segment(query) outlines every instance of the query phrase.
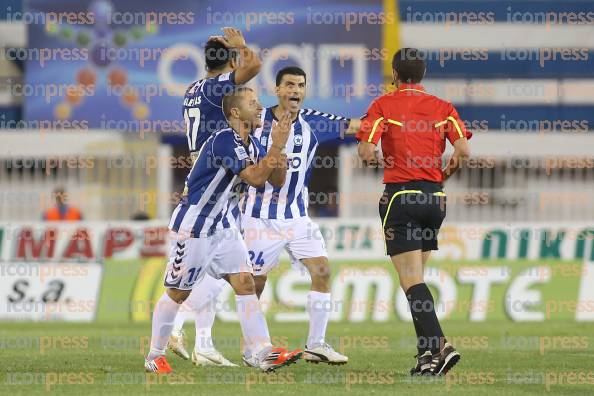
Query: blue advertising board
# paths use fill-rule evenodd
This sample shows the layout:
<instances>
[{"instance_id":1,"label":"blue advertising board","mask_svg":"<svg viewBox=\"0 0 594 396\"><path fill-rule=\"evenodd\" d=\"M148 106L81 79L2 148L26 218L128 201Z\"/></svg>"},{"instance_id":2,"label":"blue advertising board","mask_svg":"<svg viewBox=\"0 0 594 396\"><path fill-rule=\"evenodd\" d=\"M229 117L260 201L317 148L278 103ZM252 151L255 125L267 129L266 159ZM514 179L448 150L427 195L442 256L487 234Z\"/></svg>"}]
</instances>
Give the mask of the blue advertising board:
<instances>
[{"instance_id":1,"label":"blue advertising board","mask_svg":"<svg viewBox=\"0 0 594 396\"><path fill-rule=\"evenodd\" d=\"M383 43L386 27L398 22L397 14L383 12L383 1L319 1L308 3L300 1L274 1L242 2L227 0L214 2L189 0L171 1L130 0L118 2L103 0L29 0L25 6L39 22L28 24L30 54L26 67L26 83L36 93L27 97L25 105L26 120L76 122L78 127L148 132L184 133L181 105L182 94L190 83L205 76L203 45L210 35L222 34L221 27L231 26L241 29L251 47L259 50L263 65L260 73L253 83L264 105L275 104L274 88L275 74L280 68L291 64L300 66L307 72L308 96L304 104L308 107L356 118L364 113L371 99L383 91L382 61L391 56Z\"/></svg>"}]
</instances>

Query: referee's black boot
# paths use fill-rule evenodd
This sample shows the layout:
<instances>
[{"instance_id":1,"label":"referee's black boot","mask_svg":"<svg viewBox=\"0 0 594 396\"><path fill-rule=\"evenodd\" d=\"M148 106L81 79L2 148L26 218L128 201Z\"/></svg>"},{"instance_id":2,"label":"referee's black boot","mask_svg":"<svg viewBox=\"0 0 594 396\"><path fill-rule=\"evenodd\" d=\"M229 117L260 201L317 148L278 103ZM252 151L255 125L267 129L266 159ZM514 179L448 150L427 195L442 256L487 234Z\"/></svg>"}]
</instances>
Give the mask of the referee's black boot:
<instances>
[{"instance_id":1,"label":"referee's black boot","mask_svg":"<svg viewBox=\"0 0 594 396\"><path fill-rule=\"evenodd\" d=\"M431 371L433 375L444 375L460 360L461 356L454 348L451 344L445 343L443 349L439 352L433 355L431 363Z\"/></svg>"},{"instance_id":2,"label":"referee's black boot","mask_svg":"<svg viewBox=\"0 0 594 396\"><path fill-rule=\"evenodd\" d=\"M410 373L411 376L432 376L433 374L431 370L432 355L430 351L426 351L423 355L416 355L417 363L415 367L411 368Z\"/></svg>"}]
</instances>

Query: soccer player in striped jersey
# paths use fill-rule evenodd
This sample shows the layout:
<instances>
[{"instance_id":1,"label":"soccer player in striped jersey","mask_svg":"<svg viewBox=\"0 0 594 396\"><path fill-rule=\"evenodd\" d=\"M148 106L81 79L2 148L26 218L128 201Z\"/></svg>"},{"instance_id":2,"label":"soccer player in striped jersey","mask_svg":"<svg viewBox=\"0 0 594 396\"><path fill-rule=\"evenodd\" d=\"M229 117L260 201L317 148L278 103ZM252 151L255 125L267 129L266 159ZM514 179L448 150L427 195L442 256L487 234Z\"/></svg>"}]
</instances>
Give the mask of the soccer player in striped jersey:
<instances>
[{"instance_id":1,"label":"soccer player in striped jersey","mask_svg":"<svg viewBox=\"0 0 594 396\"><path fill-rule=\"evenodd\" d=\"M205 78L191 84L187 90L183 102L183 115L186 126L186 134L189 148L193 161L206 140L216 131L227 127L227 121L222 110L222 101L225 94L232 91L236 86L247 83L259 72L261 64L256 53L249 49L240 30L227 27L222 29L224 36L211 36L205 45L204 51L207 74ZM214 300L209 296L217 296L226 284L224 280L218 280L206 275L199 286L193 292L194 298L183 305L176 319L176 325L168 344L169 349L186 360L191 358L184 345L183 323L189 318L194 316L194 312L213 311L196 317L196 345L191 354L192 363L199 365L236 366L214 348L210 334L214 321L214 304L207 303ZM235 208L234 216L239 216L239 208ZM190 301L196 302L192 307Z\"/></svg>"},{"instance_id":2,"label":"soccer player in striped jersey","mask_svg":"<svg viewBox=\"0 0 594 396\"><path fill-rule=\"evenodd\" d=\"M183 115L186 126L186 134L190 151L194 157L211 134L228 126L222 110L222 100L226 93L232 92L237 85L245 84L257 75L261 67L261 63L256 53L247 47L246 42L241 32L233 28L227 27L222 29L225 35L220 36L211 36L205 46L204 51L207 74L206 78L197 81L191 84L186 91L183 102Z\"/></svg>"},{"instance_id":3,"label":"soccer player in striped jersey","mask_svg":"<svg viewBox=\"0 0 594 396\"><path fill-rule=\"evenodd\" d=\"M262 116L262 127L257 129L254 135L264 147L271 147L276 144L271 132L271 125L286 111L290 112L292 119L291 129L286 149L289 164L286 181L281 187L268 183L260 187L249 187L242 201L241 223L254 267L256 290L259 297L264 288L268 272L278 265L281 252L284 248L289 254L294 265L308 270L311 276L312 284L307 303L307 310L310 316L310 325L304 358L313 363L346 364L349 358L337 352L324 341L331 308L330 283L330 270L324 241L318 227L308 216L308 184L313 170L312 163L319 143L340 138L343 133L355 133L359 128L361 120L354 120L309 109L300 109L306 94L306 73L298 67L286 67L276 74L276 93L279 101L278 105L266 109ZM247 348L244 352L244 360L249 359L251 352Z\"/></svg>"},{"instance_id":4,"label":"soccer player in striped jersey","mask_svg":"<svg viewBox=\"0 0 594 396\"><path fill-rule=\"evenodd\" d=\"M284 114L272 128L271 135L274 141L267 152L251 134L254 128L260 126L262 108L253 90L245 87L238 87L224 97L222 107L230 127L211 135L200 149L188 178L184 197L172 214L169 227L172 233L170 255L165 274L164 284L167 289L156 305L153 314L151 348L145 362L146 370L158 373L168 373L172 371L165 357L165 350L180 304L187 298L195 284L206 273L217 279L224 278L233 288L236 295L237 311L245 343L252 353L246 364L269 372L298 361L303 352L299 350L292 351L272 346L265 318L259 306L252 270L252 264L242 235L236 225L232 211L239 201L239 195L244 184L259 187L269 183L277 188L285 183L287 164L286 157L283 153L290 130L290 114Z\"/></svg>"}]
</instances>

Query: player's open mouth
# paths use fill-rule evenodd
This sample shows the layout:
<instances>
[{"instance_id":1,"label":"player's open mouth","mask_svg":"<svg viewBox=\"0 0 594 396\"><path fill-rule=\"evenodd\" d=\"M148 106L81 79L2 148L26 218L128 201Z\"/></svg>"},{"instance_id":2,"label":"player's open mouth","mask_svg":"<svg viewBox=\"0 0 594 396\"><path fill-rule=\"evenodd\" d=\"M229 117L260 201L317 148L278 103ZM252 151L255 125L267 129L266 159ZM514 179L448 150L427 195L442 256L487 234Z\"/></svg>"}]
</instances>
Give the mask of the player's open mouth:
<instances>
[{"instance_id":1,"label":"player's open mouth","mask_svg":"<svg viewBox=\"0 0 594 396\"><path fill-rule=\"evenodd\" d=\"M293 97L289 98L289 101L296 103L299 103L300 101L301 100L297 97Z\"/></svg>"}]
</instances>

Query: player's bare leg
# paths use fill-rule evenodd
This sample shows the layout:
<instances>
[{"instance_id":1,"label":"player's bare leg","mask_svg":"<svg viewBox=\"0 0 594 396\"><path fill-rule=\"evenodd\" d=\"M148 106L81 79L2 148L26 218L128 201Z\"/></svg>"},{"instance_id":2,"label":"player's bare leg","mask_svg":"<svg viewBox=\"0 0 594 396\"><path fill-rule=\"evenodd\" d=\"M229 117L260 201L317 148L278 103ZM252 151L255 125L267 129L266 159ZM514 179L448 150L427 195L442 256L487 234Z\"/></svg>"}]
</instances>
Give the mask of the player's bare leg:
<instances>
[{"instance_id":1,"label":"player's bare leg","mask_svg":"<svg viewBox=\"0 0 594 396\"><path fill-rule=\"evenodd\" d=\"M169 374L172 370L165 357L165 353L170 335L173 328L175 318L182 303L190 295L190 290L181 290L169 288L163 294L155 306L152 321L152 330L150 351L145 361L145 370L157 373Z\"/></svg>"},{"instance_id":2,"label":"player's bare leg","mask_svg":"<svg viewBox=\"0 0 594 396\"><path fill-rule=\"evenodd\" d=\"M430 257L431 253L431 251L423 251L422 254L422 266L423 274L426 267L426 263L427 263Z\"/></svg>"},{"instance_id":3,"label":"player's bare leg","mask_svg":"<svg viewBox=\"0 0 594 396\"><path fill-rule=\"evenodd\" d=\"M411 370L411 375L440 375L445 374L460 360L460 355L446 340L436 315L434 301L430 291L424 281L424 267L429 258L430 252L423 252L419 249L394 255L391 258L399 277L400 284L404 291L408 300L418 340L417 366Z\"/></svg>"},{"instance_id":4,"label":"player's bare leg","mask_svg":"<svg viewBox=\"0 0 594 396\"><path fill-rule=\"evenodd\" d=\"M259 302L256 293L256 289L252 273L242 272L243 273L229 274L225 278L234 289L236 296L237 313L239 318L244 340L251 354L250 358L244 356L244 361L248 366L257 367L265 371L273 371L278 368L294 363L302 356L302 351L298 350L292 351L272 346L265 317L260 308Z\"/></svg>"},{"instance_id":5,"label":"player's bare leg","mask_svg":"<svg viewBox=\"0 0 594 396\"><path fill-rule=\"evenodd\" d=\"M310 316L309 327L309 331L305 351L305 360L312 363L325 363L335 365L340 365L348 363L348 357L337 352L329 345L325 341L325 336L330 314L332 308L330 278L330 266L326 257L305 258L300 260L310 273L312 284L307 300L307 310Z\"/></svg>"},{"instance_id":6,"label":"player's bare leg","mask_svg":"<svg viewBox=\"0 0 594 396\"><path fill-rule=\"evenodd\" d=\"M196 365L201 366L208 366L213 365L217 366L230 367L237 366L222 355L214 346L212 338L212 328L214 324L216 313L216 303L218 296L227 282L222 279L216 279L207 274L193 289L189 296L182 305L177 315L172 333L168 343L168 348L180 356L186 359L190 359L190 355L185 348L183 326L186 319L190 317L195 319L196 336L195 341L195 345L191 355L192 362Z\"/></svg>"},{"instance_id":7,"label":"player's bare leg","mask_svg":"<svg viewBox=\"0 0 594 396\"><path fill-rule=\"evenodd\" d=\"M253 277L255 282L256 294L258 298L259 299L265 287L265 286L267 279L267 275L259 275Z\"/></svg>"},{"instance_id":8,"label":"player's bare leg","mask_svg":"<svg viewBox=\"0 0 594 396\"><path fill-rule=\"evenodd\" d=\"M415 250L395 255L391 257L394 266L399 276L399 281L402 288L405 292L412 286L424 282L423 271L423 256L421 250Z\"/></svg>"},{"instance_id":9,"label":"player's bare leg","mask_svg":"<svg viewBox=\"0 0 594 396\"><path fill-rule=\"evenodd\" d=\"M430 255L430 251L422 252L419 249L411 252L406 252L392 257L392 261L399 276L400 285L405 292L413 285L423 283L423 276L425 267ZM423 332L421 324L413 316L413 322L417 339L417 345L416 366L411 369L411 375L431 375L431 365L432 355L426 344L426 337Z\"/></svg>"}]
</instances>

